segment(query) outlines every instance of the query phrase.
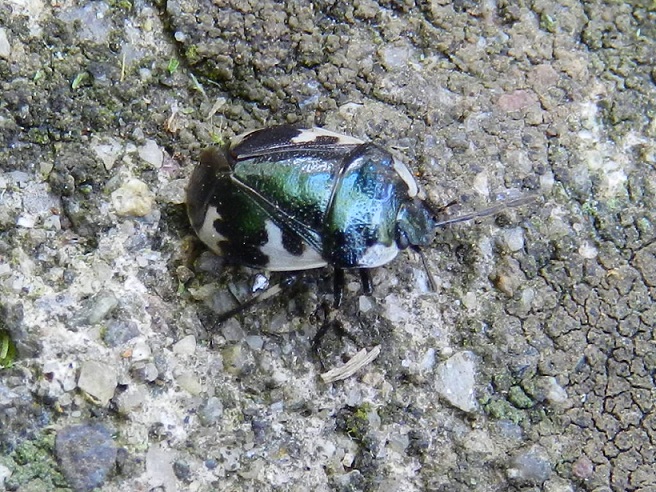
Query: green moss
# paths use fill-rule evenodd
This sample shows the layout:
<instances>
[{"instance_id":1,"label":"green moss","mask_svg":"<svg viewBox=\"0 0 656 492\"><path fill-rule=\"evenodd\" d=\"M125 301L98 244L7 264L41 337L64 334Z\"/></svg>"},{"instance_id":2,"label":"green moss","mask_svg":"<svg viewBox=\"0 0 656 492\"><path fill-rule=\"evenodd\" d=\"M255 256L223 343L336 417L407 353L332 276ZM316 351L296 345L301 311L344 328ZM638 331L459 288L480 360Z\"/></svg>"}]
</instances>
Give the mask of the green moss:
<instances>
[{"instance_id":1,"label":"green moss","mask_svg":"<svg viewBox=\"0 0 656 492\"><path fill-rule=\"evenodd\" d=\"M9 332L5 330L0 330L0 368L7 368L12 366L15 359L17 355L16 347L10 336Z\"/></svg>"},{"instance_id":2,"label":"green moss","mask_svg":"<svg viewBox=\"0 0 656 492\"><path fill-rule=\"evenodd\" d=\"M215 145L220 146L222 147L226 145L226 141L221 134L215 133L211 133L210 136L211 140Z\"/></svg>"},{"instance_id":3,"label":"green moss","mask_svg":"<svg viewBox=\"0 0 656 492\"><path fill-rule=\"evenodd\" d=\"M195 65L201 61L201 57L199 53L198 47L195 45L191 45L185 49L185 57L189 65Z\"/></svg>"},{"instance_id":4,"label":"green moss","mask_svg":"<svg viewBox=\"0 0 656 492\"><path fill-rule=\"evenodd\" d=\"M29 141L41 145L45 145L50 143L50 136L48 132L44 130L37 128L30 128L28 132L28 137Z\"/></svg>"},{"instance_id":5,"label":"green moss","mask_svg":"<svg viewBox=\"0 0 656 492\"><path fill-rule=\"evenodd\" d=\"M523 420L523 412L512 406L508 401L500 399L494 399L487 402L482 406L485 412L492 417L501 420L508 420L518 424Z\"/></svg>"},{"instance_id":6,"label":"green moss","mask_svg":"<svg viewBox=\"0 0 656 492\"><path fill-rule=\"evenodd\" d=\"M109 4L112 8L126 11L128 12L132 10L133 5L131 1L129 0L110 0Z\"/></svg>"},{"instance_id":7,"label":"green moss","mask_svg":"<svg viewBox=\"0 0 656 492\"><path fill-rule=\"evenodd\" d=\"M178 69L180 64L179 60L176 58L171 58L168 63L167 70L171 75L175 73Z\"/></svg>"},{"instance_id":8,"label":"green moss","mask_svg":"<svg viewBox=\"0 0 656 492\"><path fill-rule=\"evenodd\" d=\"M554 33L557 25L557 21L549 15L545 13L542 13L540 19L540 28L550 33Z\"/></svg>"},{"instance_id":9,"label":"green moss","mask_svg":"<svg viewBox=\"0 0 656 492\"><path fill-rule=\"evenodd\" d=\"M524 391L521 387L517 386L512 386L509 391L508 396L508 400L516 407L522 409L526 409L530 408L534 406L534 402Z\"/></svg>"},{"instance_id":10,"label":"green moss","mask_svg":"<svg viewBox=\"0 0 656 492\"><path fill-rule=\"evenodd\" d=\"M86 71L78 73L72 82L70 87L74 90L78 90L77 89L84 85L90 85L91 81L91 75Z\"/></svg>"},{"instance_id":11,"label":"green moss","mask_svg":"<svg viewBox=\"0 0 656 492\"><path fill-rule=\"evenodd\" d=\"M38 486L40 490L68 490L66 481L59 471L53 454L55 434L42 434L39 439L32 440L23 442L9 455L5 465L12 469L12 475L6 479L5 484L10 490L18 489L23 490L37 490L33 487Z\"/></svg>"},{"instance_id":12,"label":"green moss","mask_svg":"<svg viewBox=\"0 0 656 492\"><path fill-rule=\"evenodd\" d=\"M365 442L369 427L369 414L371 410L371 405L366 403L358 407L342 409L339 414L340 428L353 439L361 444Z\"/></svg>"}]
</instances>

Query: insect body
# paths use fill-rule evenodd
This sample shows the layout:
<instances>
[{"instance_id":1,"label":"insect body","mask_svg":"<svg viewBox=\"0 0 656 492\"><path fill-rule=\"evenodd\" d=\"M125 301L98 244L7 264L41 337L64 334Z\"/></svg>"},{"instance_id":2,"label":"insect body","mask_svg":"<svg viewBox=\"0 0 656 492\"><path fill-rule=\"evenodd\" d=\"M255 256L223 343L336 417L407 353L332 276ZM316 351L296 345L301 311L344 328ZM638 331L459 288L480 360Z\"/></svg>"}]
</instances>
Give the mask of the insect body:
<instances>
[{"instance_id":1,"label":"insect body","mask_svg":"<svg viewBox=\"0 0 656 492\"><path fill-rule=\"evenodd\" d=\"M431 243L437 226L499 212L499 207L441 222L437 221L433 208L424 198L416 182L406 166L381 147L352 137L317 128L299 130L289 126L278 126L245 133L235 138L226 149L210 148L203 151L199 164L192 174L187 191L188 214L193 228L208 247L231 263L274 271L296 271L331 266L335 268L335 305L340 303L344 280L343 272L347 269L359 269L365 293L371 293L370 269L386 264L396 257L399 251L409 247L416 249Z\"/></svg>"},{"instance_id":2,"label":"insect body","mask_svg":"<svg viewBox=\"0 0 656 492\"><path fill-rule=\"evenodd\" d=\"M340 301L344 269L359 269L367 292L371 290L368 270L389 263L404 248L429 244L434 236L436 220L422 198L417 184L406 166L381 147L355 138L318 128L306 129L279 126L250 132L239 136L225 149L210 148L203 151L199 164L192 174L187 192L187 207L192 226L200 238L208 247L231 263L275 271L295 271L331 266L335 268L335 284L336 304Z\"/></svg>"}]
</instances>

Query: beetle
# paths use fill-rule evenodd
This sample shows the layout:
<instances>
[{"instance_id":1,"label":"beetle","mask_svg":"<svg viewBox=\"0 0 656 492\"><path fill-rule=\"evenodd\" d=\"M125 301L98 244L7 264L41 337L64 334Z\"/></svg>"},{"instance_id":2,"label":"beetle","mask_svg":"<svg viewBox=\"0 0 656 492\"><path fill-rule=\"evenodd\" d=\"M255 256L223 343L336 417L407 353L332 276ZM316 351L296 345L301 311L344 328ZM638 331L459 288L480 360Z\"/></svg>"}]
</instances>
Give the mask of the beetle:
<instances>
[{"instance_id":1,"label":"beetle","mask_svg":"<svg viewBox=\"0 0 656 492\"><path fill-rule=\"evenodd\" d=\"M426 198L408 168L389 152L376 144L320 128L300 129L284 125L251 131L237 136L224 148L210 147L202 151L199 164L192 173L187 190L187 210L191 225L203 243L229 263L267 270L291 272L332 266L334 270L334 305L338 307L342 298L345 270L359 270L365 295L372 292L370 270L392 261L400 251L410 247L418 251L432 242L437 226L498 212L495 208L441 222L436 219L437 210Z\"/></svg>"}]
</instances>

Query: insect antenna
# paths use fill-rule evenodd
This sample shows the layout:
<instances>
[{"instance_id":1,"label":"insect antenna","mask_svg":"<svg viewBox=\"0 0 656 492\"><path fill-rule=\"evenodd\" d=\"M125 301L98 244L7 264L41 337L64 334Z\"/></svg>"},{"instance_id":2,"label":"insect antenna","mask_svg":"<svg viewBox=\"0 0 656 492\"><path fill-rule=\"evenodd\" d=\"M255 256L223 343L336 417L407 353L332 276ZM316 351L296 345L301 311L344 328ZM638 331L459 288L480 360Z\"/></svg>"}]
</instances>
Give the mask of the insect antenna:
<instances>
[{"instance_id":1,"label":"insect antenna","mask_svg":"<svg viewBox=\"0 0 656 492\"><path fill-rule=\"evenodd\" d=\"M435 228L452 224L490 216L498 214L507 209L525 205L531 203L537 199L536 195L525 195L512 199L501 201L487 208L462 215L437 221L437 217L444 214L445 211L457 203L455 200L450 202L443 206L437 205L429 200L425 200L425 204L428 209L436 218ZM436 283L429 266L425 255L419 246L413 244L412 249L420 255L423 267L427 275L429 287L432 291L437 291Z\"/></svg>"},{"instance_id":2,"label":"insect antenna","mask_svg":"<svg viewBox=\"0 0 656 492\"><path fill-rule=\"evenodd\" d=\"M508 209L528 204L533 202L537 199L537 195L524 195L517 198L507 200L503 200L487 208L462 215L442 220L438 220L435 224L435 227L441 227L447 225L495 215L500 213ZM437 217L442 214L449 207L457 203L453 201L445 206L436 208L434 204L426 203L430 211Z\"/></svg>"}]
</instances>

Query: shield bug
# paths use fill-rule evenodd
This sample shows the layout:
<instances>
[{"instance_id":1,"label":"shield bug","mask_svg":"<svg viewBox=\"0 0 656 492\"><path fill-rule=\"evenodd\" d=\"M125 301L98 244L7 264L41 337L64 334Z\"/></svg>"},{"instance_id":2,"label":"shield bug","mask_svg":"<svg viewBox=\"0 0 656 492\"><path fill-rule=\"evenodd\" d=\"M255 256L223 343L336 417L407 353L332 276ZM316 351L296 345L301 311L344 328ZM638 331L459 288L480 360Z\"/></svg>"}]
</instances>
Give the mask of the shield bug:
<instances>
[{"instance_id":1,"label":"shield bug","mask_svg":"<svg viewBox=\"0 0 656 492\"><path fill-rule=\"evenodd\" d=\"M417 249L432 242L437 226L499 212L494 208L441 222L436 219L436 210L425 198L408 168L388 151L375 144L320 128L298 129L288 126L278 126L249 132L235 137L227 148L208 148L202 152L199 164L193 172L187 190L188 213L193 229L205 244L229 263L274 271L290 272L332 266L335 272L334 286L335 306L340 304L346 270L359 270L365 294L371 293L370 269L384 265L394 259L400 251L409 247Z\"/></svg>"}]
</instances>

